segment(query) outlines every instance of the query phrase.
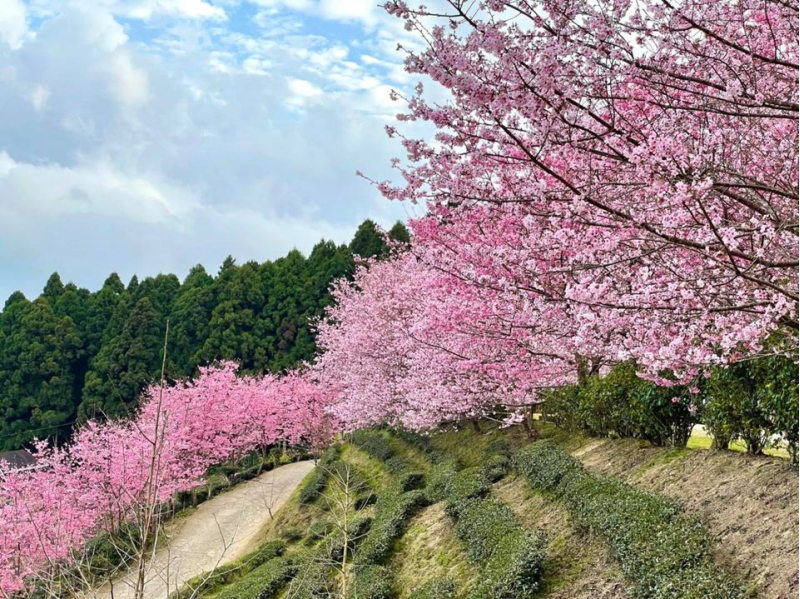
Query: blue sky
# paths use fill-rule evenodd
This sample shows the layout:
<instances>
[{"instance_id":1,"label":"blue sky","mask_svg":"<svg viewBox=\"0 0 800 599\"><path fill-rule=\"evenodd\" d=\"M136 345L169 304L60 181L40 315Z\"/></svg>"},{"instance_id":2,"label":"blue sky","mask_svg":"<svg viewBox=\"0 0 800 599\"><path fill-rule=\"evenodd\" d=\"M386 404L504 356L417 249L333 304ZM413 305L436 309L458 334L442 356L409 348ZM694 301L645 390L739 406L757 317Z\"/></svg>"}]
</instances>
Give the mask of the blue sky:
<instances>
[{"instance_id":1,"label":"blue sky","mask_svg":"<svg viewBox=\"0 0 800 599\"><path fill-rule=\"evenodd\" d=\"M229 253L241 261L276 258L294 247L306 252L322 237L346 242L364 217L386 225L408 216L408 207L386 201L355 171L360 170L377 179L390 177L389 160L403 149L382 132L403 106L390 100L389 90L409 91L417 81L404 72L398 43L412 48L417 42L397 20L385 14L374 0L53 0L1 0L0 5L0 304L16 289L35 297L53 270L82 287L97 288L112 270L125 278L173 271L183 277L196 262L214 271Z\"/></svg>"}]
</instances>

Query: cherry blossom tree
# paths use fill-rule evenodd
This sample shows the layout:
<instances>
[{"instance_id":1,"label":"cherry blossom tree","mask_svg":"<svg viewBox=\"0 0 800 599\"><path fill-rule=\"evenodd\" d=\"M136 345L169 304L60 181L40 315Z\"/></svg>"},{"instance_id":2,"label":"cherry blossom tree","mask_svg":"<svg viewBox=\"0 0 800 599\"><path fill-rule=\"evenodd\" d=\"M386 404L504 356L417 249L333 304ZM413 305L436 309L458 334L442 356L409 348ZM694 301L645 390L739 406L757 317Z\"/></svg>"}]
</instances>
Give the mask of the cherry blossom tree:
<instances>
[{"instance_id":1,"label":"cherry blossom tree","mask_svg":"<svg viewBox=\"0 0 800 599\"><path fill-rule=\"evenodd\" d=\"M292 443L310 443L317 447L328 442L336 424L324 410L331 394L297 371L282 377L237 376L235 363L227 362L201 369L199 377L170 386L153 385L145 394L140 410L134 419L85 424L68 447L51 449L41 443L36 451L37 469L25 471L0 469L0 597L26 590L28 584L54 582L62 573L79 564L82 546L100 531L113 531L130 522L140 527L143 539L152 529L157 511L177 493L200 485L208 467L284 439ZM137 567L145 565L142 553Z\"/></svg>"},{"instance_id":2,"label":"cherry blossom tree","mask_svg":"<svg viewBox=\"0 0 800 599\"><path fill-rule=\"evenodd\" d=\"M520 305L545 302L568 315L576 327L575 346L580 354L637 359L654 376L668 368L692 376L698 367L764 351L763 341L777 330L786 341L769 349L796 355L798 264L798 3L779 0L569 0L522 0L471 2L449 0L447 12L411 8L403 1L384 5L425 41L426 50L408 53L406 70L429 77L449 91L449 101L438 104L427 101L421 84L400 121L427 121L440 130L433 141L403 138L408 163L395 163L406 183L399 187L384 181L379 187L388 198L423 203L429 215L412 223L416 246L429 264L481 288L517 295ZM394 126L388 134L403 137Z\"/></svg>"},{"instance_id":3,"label":"cherry blossom tree","mask_svg":"<svg viewBox=\"0 0 800 599\"><path fill-rule=\"evenodd\" d=\"M499 409L511 412L537 403L537 390L569 382L577 375L568 338L563 335L565 321L554 314L537 319L501 294L466 284L454 276L430 268L411 251L389 260L364 264L358 268L353 282L339 281L333 291L335 302L318 326L318 343L323 351L316 364L321 380L338 391L330 409L348 430L384 421L417 429L429 428L443 422L494 414Z\"/></svg>"}]
</instances>

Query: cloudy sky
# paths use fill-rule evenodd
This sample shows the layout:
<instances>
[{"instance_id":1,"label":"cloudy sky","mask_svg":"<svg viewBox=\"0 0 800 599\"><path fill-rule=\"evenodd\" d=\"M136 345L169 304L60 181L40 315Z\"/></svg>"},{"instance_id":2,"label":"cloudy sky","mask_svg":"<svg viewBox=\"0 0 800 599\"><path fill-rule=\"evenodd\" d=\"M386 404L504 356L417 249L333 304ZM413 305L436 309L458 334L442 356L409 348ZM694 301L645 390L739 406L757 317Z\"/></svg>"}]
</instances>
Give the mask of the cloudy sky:
<instances>
[{"instance_id":1,"label":"cloudy sky","mask_svg":"<svg viewBox=\"0 0 800 599\"><path fill-rule=\"evenodd\" d=\"M125 278L173 271L181 277L197 262L214 271L229 253L239 260L276 258L294 247L306 252L321 238L348 241L360 221L369 217L386 226L407 216L407 207L386 201L365 181L355 176L356 169L378 179L390 176L389 159L402 152L397 142L386 138L383 129L403 107L389 99L390 89L409 90L417 82L402 71L398 42L411 45L402 23L384 14L373 0L43 0L0 0L0 305L16 289L35 297L53 270L80 285L95 290L112 270Z\"/></svg>"}]
</instances>

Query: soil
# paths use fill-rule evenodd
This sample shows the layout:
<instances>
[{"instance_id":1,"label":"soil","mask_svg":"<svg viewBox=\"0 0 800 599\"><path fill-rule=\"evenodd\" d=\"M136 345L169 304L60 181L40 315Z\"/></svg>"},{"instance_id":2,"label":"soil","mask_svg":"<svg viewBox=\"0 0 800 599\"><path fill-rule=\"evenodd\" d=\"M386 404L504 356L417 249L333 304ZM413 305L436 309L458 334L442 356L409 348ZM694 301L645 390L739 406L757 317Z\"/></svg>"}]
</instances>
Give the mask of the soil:
<instances>
[{"instance_id":1,"label":"soil","mask_svg":"<svg viewBox=\"0 0 800 599\"><path fill-rule=\"evenodd\" d=\"M785 459L736 453L699 450L671 450L643 445L635 441L603 439L590 441L572 452L591 470L618 477L645 490L654 491L678 500L688 513L702 516L715 538L715 561L744 581L750 596L766 599L794 599L798 596L798 470Z\"/></svg>"},{"instance_id":2,"label":"soil","mask_svg":"<svg viewBox=\"0 0 800 599\"><path fill-rule=\"evenodd\" d=\"M580 532L571 524L568 512L556 502L533 492L523 480L514 476L510 476L495 485L495 493L512 509L526 529L544 531L548 541L547 556L544 563L542 596L551 599L627 599L626 582L600 541Z\"/></svg>"}]
</instances>

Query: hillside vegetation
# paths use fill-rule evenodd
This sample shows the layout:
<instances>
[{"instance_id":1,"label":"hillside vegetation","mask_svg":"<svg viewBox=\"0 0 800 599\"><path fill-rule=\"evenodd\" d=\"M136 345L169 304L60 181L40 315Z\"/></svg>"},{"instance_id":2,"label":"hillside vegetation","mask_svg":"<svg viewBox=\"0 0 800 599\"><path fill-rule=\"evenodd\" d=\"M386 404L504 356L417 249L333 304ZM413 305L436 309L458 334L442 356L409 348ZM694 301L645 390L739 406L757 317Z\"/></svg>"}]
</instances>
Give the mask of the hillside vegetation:
<instances>
[{"instance_id":1,"label":"hillside vegetation","mask_svg":"<svg viewBox=\"0 0 800 599\"><path fill-rule=\"evenodd\" d=\"M727 453L657 448L637 442L592 439L539 426L543 440L531 442L519 427L500 429L481 423L481 432L469 427L422 436L395 430L373 429L356 433L330 449L285 506L260 534L263 546L235 568L197 578L180 596L184 598L255 599L334 596L369 599L518 598L527 597L578 598L701 598L790 597L797 594L797 474L784 460Z\"/></svg>"},{"instance_id":2,"label":"hillside vegetation","mask_svg":"<svg viewBox=\"0 0 800 599\"><path fill-rule=\"evenodd\" d=\"M232 257L226 258L215 277L198 264L181 282L175 274L162 274L140 280L135 276L126 284L113 272L98 291L91 292L72 283L64 284L57 272L49 278L40 296L29 302L19 291L9 297L0 313L0 450L18 448L35 437L65 440L70 436L72 423L90 418L112 418L125 415L137 408L139 395L160 373L166 320L171 324L166 374L173 379L195 375L198 366L221 359L238 361L245 373L277 372L312 358L317 350L310 323L330 302L329 285L336 279L352 275L355 254L367 257L386 253L386 243L371 221L364 221L348 246L321 240L307 257L295 250L275 261L237 263ZM408 233L400 222L389 232L392 239L408 240Z\"/></svg>"}]
</instances>

